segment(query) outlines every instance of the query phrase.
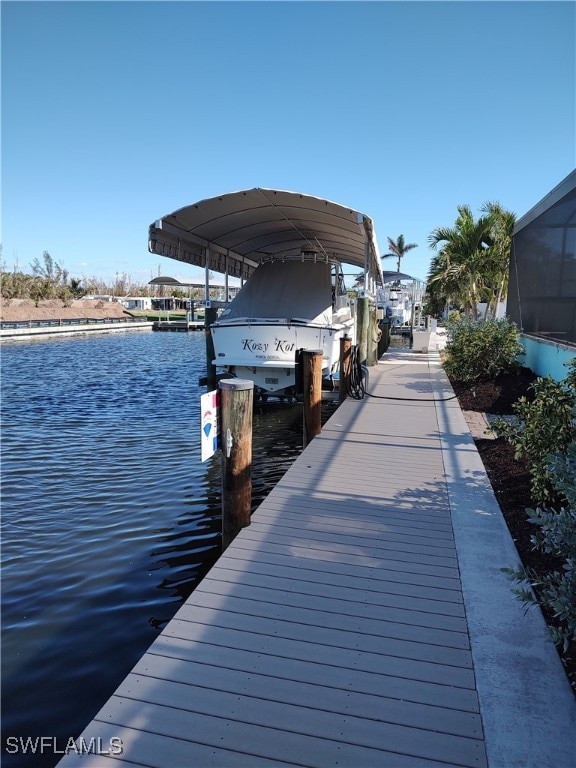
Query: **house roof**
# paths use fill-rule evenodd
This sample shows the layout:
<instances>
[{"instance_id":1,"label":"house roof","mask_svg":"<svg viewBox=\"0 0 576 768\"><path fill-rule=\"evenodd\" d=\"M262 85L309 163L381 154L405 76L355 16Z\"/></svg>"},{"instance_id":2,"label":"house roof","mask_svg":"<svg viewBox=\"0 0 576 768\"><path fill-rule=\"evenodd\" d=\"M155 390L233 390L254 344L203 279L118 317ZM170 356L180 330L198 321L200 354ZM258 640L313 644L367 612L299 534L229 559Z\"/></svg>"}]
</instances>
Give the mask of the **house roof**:
<instances>
[{"instance_id":1,"label":"house roof","mask_svg":"<svg viewBox=\"0 0 576 768\"><path fill-rule=\"evenodd\" d=\"M513 234L515 235L544 213L555 207L554 216L548 220L547 225L561 228L573 226L575 210L576 169L567 176L524 215L516 221Z\"/></svg>"},{"instance_id":2,"label":"house roof","mask_svg":"<svg viewBox=\"0 0 576 768\"><path fill-rule=\"evenodd\" d=\"M368 216L348 207L316 197L295 192L260 188L255 188L206 199L179 209L155 221L149 228L149 252L245 279L249 277L259 264L276 260L297 260L310 259L349 264L367 270L380 285L382 278L379 250L372 221Z\"/></svg>"}]
</instances>

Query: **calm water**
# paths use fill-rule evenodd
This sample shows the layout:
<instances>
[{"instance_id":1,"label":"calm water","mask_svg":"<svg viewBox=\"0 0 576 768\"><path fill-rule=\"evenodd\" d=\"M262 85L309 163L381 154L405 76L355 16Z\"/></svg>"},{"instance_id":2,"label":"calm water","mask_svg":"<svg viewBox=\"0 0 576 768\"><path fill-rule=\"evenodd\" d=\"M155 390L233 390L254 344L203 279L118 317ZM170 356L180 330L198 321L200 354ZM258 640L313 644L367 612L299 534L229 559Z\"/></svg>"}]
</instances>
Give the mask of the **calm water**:
<instances>
[{"instance_id":1,"label":"calm water","mask_svg":"<svg viewBox=\"0 0 576 768\"><path fill-rule=\"evenodd\" d=\"M59 760L48 748L43 755L15 753L15 737L55 736L58 745L79 734L165 625L217 557L220 550L220 457L200 463L199 377L205 373L204 334L132 333L4 345L2 356L2 765L47 768ZM254 418L253 500L256 507L302 449L302 416L300 406L259 405Z\"/></svg>"}]
</instances>

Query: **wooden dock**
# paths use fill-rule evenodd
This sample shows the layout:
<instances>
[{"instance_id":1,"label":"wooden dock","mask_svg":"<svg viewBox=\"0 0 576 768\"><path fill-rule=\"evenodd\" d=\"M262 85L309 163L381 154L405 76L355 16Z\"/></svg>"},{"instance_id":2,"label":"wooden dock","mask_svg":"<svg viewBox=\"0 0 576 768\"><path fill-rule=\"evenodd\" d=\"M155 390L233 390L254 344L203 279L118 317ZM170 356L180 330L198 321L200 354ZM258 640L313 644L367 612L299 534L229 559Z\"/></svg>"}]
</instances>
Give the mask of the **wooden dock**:
<instances>
[{"instance_id":1,"label":"wooden dock","mask_svg":"<svg viewBox=\"0 0 576 768\"><path fill-rule=\"evenodd\" d=\"M358 768L482 768L575 768L576 705L539 613L525 614L500 569L518 560L486 478L477 451L436 356L396 350L371 369L366 399L346 401L285 475L223 555L81 736L84 744L98 740L100 754L68 754L60 766L153 766L160 768L303 766Z\"/></svg>"},{"instance_id":2,"label":"wooden dock","mask_svg":"<svg viewBox=\"0 0 576 768\"><path fill-rule=\"evenodd\" d=\"M195 331L200 331L205 329L205 324L203 320L196 320L192 321L188 320L172 320L169 319L165 320L159 320L154 322L153 327L155 331L182 331L186 332Z\"/></svg>"}]
</instances>

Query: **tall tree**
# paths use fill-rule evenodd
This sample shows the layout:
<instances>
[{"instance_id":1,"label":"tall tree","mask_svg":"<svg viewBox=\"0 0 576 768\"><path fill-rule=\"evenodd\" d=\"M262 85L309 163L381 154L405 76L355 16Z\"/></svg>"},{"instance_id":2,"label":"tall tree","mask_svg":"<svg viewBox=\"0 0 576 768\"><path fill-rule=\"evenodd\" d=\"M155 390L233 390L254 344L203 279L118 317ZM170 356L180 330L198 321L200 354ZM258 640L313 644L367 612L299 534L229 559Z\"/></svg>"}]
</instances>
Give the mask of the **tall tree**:
<instances>
[{"instance_id":1,"label":"tall tree","mask_svg":"<svg viewBox=\"0 0 576 768\"><path fill-rule=\"evenodd\" d=\"M72 298L74 299L78 299L85 295L85 291L81 285L82 280L77 278L71 278L68 288Z\"/></svg>"},{"instance_id":2,"label":"tall tree","mask_svg":"<svg viewBox=\"0 0 576 768\"><path fill-rule=\"evenodd\" d=\"M44 251L42 256L43 260L42 262L37 258L31 263L34 279L32 285L31 296L35 301L37 306L40 300L56 298L62 290L66 289L68 274L67 270L63 269L58 262L54 260L48 251Z\"/></svg>"},{"instance_id":3,"label":"tall tree","mask_svg":"<svg viewBox=\"0 0 576 768\"><path fill-rule=\"evenodd\" d=\"M489 258L490 280L493 286L493 291L488 301L486 315L491 307L494 319L495 318L500 301L506 297L508 288L510 257L513 230L516 222L516 217L514 213L505 209L497 202L487 202L480 209L489 216L491 223L489 238Z\"/></svg>"},{"instance_id":4,"label":"tall tree","mask_svg":"<svg viewBox=\"0 0 576 768\"><path fill-rule=\"evenodd\" d=\"M55 285L61 283L66 284L68 276L68 272L60 266L60 264L54 260L48 251L43 251L43 263L40 262L38 258L35 258L31 265L34 274Z\"/></svg>"},{"instance_id":5,"label":"tall tree","mask_svg":"<svg viewBox=\"0 0 576 768\"><path fill-rule=\"evenodd\" d=\"M391 237L388 237L388 245L391 253L384 256L395 256L397 259L397 272L400 272L401 261L409 250L418 247L417 244L411 243L407 244L405 243L403 234L400 234L395 242Z\"/></svg>"},{"instance_id":6,"label":"tall tree","mask_svg":"<svg viewBox=\"0 0 576 768\"><path fill-rule=\"evenodd\" d=\"M467 311L477 320L477 304L484 297L487 286L487 280L490 275L489 257L490 235L492 224L491 216L482 216L476 221L469 205L460 205L458 209L458 216L454 227L438 227L429 235L429 244L434 249L440 248L439 256L434 265L437 271L429 276L429 283L438 282L445 285L444 294L449 297L454 290Z\"/></svg>"},{"instance_id":7,"label":"tall tree","mask_svg":"<svg viewBox=\"0 0 576 768\"><path fill-rule=\"evenodd\" d=\"M449 251L445 249L434 255L431 262L427 279L427 302L432 314L444 311L447 318L451 305L462 306L466 304L466 283L461 273L455 269L452 263Z\"/></svg>"}]
</instances>

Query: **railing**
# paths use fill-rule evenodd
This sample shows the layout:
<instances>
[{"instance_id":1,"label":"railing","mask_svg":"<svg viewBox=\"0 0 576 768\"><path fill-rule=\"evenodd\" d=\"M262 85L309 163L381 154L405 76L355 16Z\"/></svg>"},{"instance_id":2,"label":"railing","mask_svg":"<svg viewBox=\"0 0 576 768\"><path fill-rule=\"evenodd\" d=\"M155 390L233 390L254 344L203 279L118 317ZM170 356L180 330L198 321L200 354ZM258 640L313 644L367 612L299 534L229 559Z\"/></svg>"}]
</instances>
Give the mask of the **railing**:
<instances>
[{"instance_id":1,"label":"railing","mask_svg":"<svg viewBox=\"0 0 576 768\"><path fill-rule=\"evenodd\" d=\"M90 318L82 317L84 318L66 319L30 320L26 321L0 321L0 329L4 330L11 329L30 328L57 327L75 325L106 324L144 322L147 318L131 317L120 317Z\"/></svg>"}]
</instances>

